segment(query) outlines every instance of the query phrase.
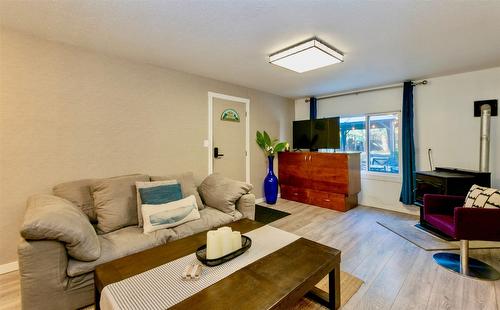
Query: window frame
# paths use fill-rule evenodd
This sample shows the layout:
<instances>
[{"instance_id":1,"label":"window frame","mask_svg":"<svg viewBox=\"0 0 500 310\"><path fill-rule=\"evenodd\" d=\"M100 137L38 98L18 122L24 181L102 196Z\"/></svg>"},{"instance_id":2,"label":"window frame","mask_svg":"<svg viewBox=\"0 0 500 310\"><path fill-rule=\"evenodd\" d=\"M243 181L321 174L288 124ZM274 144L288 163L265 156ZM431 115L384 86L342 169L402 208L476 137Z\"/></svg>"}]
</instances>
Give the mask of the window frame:
<instances>
[{"instance_id":1,"label":"window frame","mask_svg":"<svg viewBox=\"0 0 500 310\"><path fill-rule=\"evenodd\" d=\"M376 112L372 113L356 114L348 114L339 116L340 119L344 118L357 117L364 117L366 133L364 144L364 148L366 152L367 161L366 165L366 169L360 168L361 176L366 179L378 180L391 181L399 183L401 180L402 175L401 168L402 153L401 150L402 143L401 120L401 110L396 110L394 111ZM397 115L398 119L398 146L398 173L385 172L369 171L369 161L370 157L369 153L370 125L370 117L376 116L389 115L392 114Z\"/></svg>"}]
</instances>

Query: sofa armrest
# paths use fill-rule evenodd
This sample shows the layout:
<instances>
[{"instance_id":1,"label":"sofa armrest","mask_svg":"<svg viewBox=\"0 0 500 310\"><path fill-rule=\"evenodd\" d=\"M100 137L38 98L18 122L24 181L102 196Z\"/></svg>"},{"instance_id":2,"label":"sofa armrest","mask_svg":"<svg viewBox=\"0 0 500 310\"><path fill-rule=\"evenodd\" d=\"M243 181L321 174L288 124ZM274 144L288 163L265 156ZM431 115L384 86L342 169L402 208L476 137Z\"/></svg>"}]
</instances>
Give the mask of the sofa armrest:
<instances>
[{"instance_id":1,"label":"sofa armrest","mask_svg":"<svg viewBox=\"0 0 500 310\"><path fill-rule=\"evenodd\" d=\"M500 241L500 209L482 208L467 208L462 207L454 209L454 220L456 232L456 236L458 239L471 240Z\"/></svg>"},{"instance_id":2,"label":"sofa armrest","mask_svg":"<svg viewBox=\"0 0 500 310\"><path fill-rule=\"evenodd\" d=\"M453 210L457 207L461 207L464 205L465 197L461 196L444 195L434 194L424 194L424 214L436 214L453 215Z\"/></svg>"},{"instance_id":3,"label":"sofa armrest","mask_svg":"<svg viewBox=\"0 0 500 310\"><path fill-rule=\"evenodd\" d=\"M66 248L69 255L77 259L84 261L92 261L99 258L101 250L99 241L95 231L86 215L77 207L67 200L51 195L34 195L28 199L27 208L21 228L20 233L23 238L27 240L56 240L62 242Z\"/></svg>"},{"instance_id":4,"label":"sofa armrest","mask_svg":"<svg viewBox=\"0 0 500 310\"><path fill-rule=\"evenodd\" d=\"M250 193L242 196L236 202L236 209L243 214L243 217L246 218L253 220L255 219L255 195Z\"/></svg>"},{"instance_id":5,"label":"sofa armrest","mask_svg":"<svg viewBox=\"0 0 500 310\"><path fill-rule=\"evenodd\" d=\"M49 305L54 299L59 297L58 292L63 292L67 284L68 279L67 272L68 256L64 244L57 241L29 241L22 239L18 247L18 255L20 276L22 305L23 309L48 309L44 305L48 302Z\"/></svg>"},{"instance_id":6,"label":"sofa armrest","mask_svg":"<svg viewBox=\"0 0 500 310\"><path fill-rule=\"evenodd\" d=\"M67 277L67 268L69 258L65 247L63 243L55 240L47 240L33 241L22 239L18 246L19 271L20 275L22 309L77 309L88 305L94 303L94 289L93 272L76 277Z\"/></svg>"}]
</instances>

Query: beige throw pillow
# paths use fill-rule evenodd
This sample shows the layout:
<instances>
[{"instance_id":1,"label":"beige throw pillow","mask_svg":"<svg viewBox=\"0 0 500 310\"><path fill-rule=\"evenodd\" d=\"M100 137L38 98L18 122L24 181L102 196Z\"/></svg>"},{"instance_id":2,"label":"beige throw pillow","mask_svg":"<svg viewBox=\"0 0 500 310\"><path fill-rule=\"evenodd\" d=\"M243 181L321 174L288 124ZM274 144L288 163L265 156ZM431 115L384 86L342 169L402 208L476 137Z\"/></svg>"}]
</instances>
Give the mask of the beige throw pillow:
<instances>
[{"instance_id":1,"label":"beige throw pillow","mask_svg":"<svg viewBox=\"0 0 500 310\"><path fill-rule=\"evenodd\" d=\"M195 183L194 176L192 172L187 172L185 173L178 174L167 176L152 176L150 181L177 180L181 187L183 198L185 198L191 195L194 195L196 202L200 211L204 208L204 206L199 194Z\"/></svg>"},{"instance_id":2,"label":"beige throw pillow","mask_svg":"<svg viewBox=\"0 0 500 310\"><path fill-rule=\"evenodd\" d=\"M167 185L178 184L177 180L167 180L163 181L159 181L141 182L136 182L136 188L137 204L138 226L143 228L142 208L142 204L141 197L139 191L140 188L149 188L158 186L163 185Z\"/></svg>"},{"instance_id":3,"label":"beige throw pillow","mask_svg":"<svg viewBox=\"0 0 500 310\"><path fill-rule=\"evenodd\" d=\"M56 240L62 242L66 248L69 255L81 261L93 261L99 258L101 254L101 249L99 241L95 231L87 217L80 209L69 201L62 198L50 195L36 195L29 198L28 205L20 233L22 237L28 240Z\"/></svg>"},{"instance_id":4,"label":"beige throw pillow","mask_svg":"<svg viewBox=\"0 0 500 310\"><path fill-rule=\"evenodd\" d=\"M97 179L84 179L80 180L69 182L59 184L53 187L53 191L54 195L58 196L70 201L77 206L88 216L89 220L93 223L97 223L97 215L96 215L92 196L91 191L91 185L97 181Z\"/></svg>"},{"instance_id":5,"label":"beige throw pillow","mask_svg":"<svg viewBox=\"0 0 500 310\"><path fill-rule=\"evenodd\" d=\"M235 204L238 199L252 190L253 186L244 182L236 181L223 176L217 173L215 173L208 176L201 184L199 188L201 196L207 205L213 208L215 208L225 213L232 214L235 210Z\"/></svg>"},{"instance_id":6,"label":"beige throw pillow","mask_svg":"<svg viewBox=\"0 0 500 310\"><path fill-rule=\"evenodd\" d=\"M136 191L135 182L144 182L149 181L149 176L140 174L130 175L104 179L95 182L92 186L92 192L98 221L97 226L98 233L107 233L124 227L138 224Z\"/></svg>"},{"instance_id":7,"label":"beige throw pillow","mask_svg":"<svg viewBox=\"0 0 500 310\"><path fill-rule=\"evenodd\" d=\"M466 199L464 207L471 208L500 208L500 192L498 189L483 187L474 184L469 191Z\"/></svg>"}]
</instances>

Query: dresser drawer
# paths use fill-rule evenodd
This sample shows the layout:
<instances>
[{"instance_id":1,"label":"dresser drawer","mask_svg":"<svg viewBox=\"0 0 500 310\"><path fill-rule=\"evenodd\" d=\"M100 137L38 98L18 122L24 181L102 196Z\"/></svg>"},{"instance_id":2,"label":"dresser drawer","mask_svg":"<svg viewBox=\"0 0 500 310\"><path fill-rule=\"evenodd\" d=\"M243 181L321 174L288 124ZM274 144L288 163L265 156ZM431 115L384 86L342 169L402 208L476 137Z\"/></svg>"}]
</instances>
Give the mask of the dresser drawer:
<instances>
[{"instance_id":1,"label":"dresser drawer","mask_svg":"<svg viewBox=\"0 0 500 310\"><path fill-rule=\"evenodd\" d=\"M307 193L308 199L310 204L326 208L337 210L344 210L345 206L345 194L339 194L328 192L319 191L313 190L308 190L308 195Z\"/></svg>"},{"instance_id":2,"label":"dresser drawer","mask_svg":"<svg viewBox=\"0 0 500 310\"><path fill-rule=\"evenodd\" d=\"M301 188L292 186L284 185L283 184L280 186L281 192L281 198L289 200L301 202L306 203L308 203L308 190Z\"/></svg>"}]
</instances>

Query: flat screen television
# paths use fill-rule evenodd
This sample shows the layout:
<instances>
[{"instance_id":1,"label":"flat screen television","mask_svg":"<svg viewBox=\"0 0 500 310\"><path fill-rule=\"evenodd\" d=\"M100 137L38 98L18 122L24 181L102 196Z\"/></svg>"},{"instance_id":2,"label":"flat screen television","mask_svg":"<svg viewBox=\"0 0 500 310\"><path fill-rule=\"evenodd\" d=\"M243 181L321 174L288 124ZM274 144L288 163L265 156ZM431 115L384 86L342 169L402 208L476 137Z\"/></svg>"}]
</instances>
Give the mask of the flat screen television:
<instances>
[{"instance_id":1,"label":"flat screen television","mask_svg":"<svg viewBox=\"0 0 500 310\"><path fill-rule=\"evenodd\" d=\"M336 149L340 148L339 117L334 117L332 118L326 118L313 120L295 121L293 123L293 149L309 149L313 150L320 149Z\"/></svg>"}]
</instances>

